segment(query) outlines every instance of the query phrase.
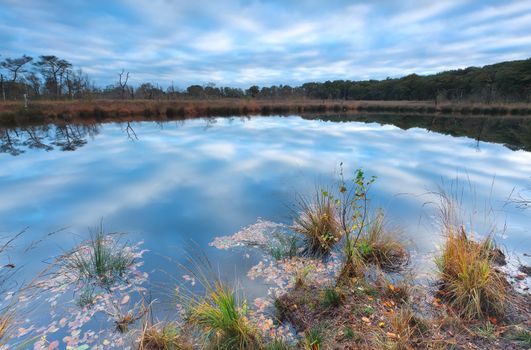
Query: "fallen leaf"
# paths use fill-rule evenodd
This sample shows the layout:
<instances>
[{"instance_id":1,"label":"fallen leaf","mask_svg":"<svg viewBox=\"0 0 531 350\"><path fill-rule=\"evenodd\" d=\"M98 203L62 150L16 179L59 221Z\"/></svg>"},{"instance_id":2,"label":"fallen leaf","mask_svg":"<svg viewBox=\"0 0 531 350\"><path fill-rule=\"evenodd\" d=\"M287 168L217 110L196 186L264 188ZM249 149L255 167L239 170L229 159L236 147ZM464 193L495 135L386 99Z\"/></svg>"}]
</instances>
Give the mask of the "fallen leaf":
<instances>
[{"instance_id":1,"label":"fallen leaf","mask_svg":"<svg viewBox=\"0 0 531 350\"><path fill-rule=\"evenodd\" d=\"M130 298L130 296L128 295L126 295L122 298L121 303L122 305L127 304L129 302Z\"/></svg>"}]
</instances>

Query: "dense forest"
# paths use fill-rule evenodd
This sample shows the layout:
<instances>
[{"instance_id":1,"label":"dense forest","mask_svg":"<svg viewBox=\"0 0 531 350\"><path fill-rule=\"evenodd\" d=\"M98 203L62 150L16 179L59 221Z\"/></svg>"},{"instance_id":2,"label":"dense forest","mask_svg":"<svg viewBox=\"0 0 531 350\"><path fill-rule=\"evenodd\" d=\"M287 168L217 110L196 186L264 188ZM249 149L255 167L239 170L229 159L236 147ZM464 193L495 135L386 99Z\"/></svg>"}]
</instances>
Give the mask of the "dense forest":
<instances>
[{"instance_id":1,"label":"dense forest","mask_svg":"<svg viewBox=\"0 0 531 350\"><path fill-rule=\"evenodd\" d=\"M97 87L82 70L74 68L73 64L55 56L41 56L37 59L24 55L17 58L6 58L0 61L0 86L2 100L44 99L49 100L81 99L85 100L98 99L132 99L165 100L189 98L198 99L243 98L272 99L291 99L378 100L406 100L468 102L531 102L531 58L524 60L506 62L480 67L472 67L423 76L413 74L394 79L357 81L343 80L320 82L310 82L294 87L283 85L266 87L252 86L247 89L227 87L218 87L212 83L190 86L185 89L179 89L172 85L166 88L148 82L133 86L130 82L131 73L125 70L118 72L114 78L116 82L105 87Z\"/></svg>"}]
</instances>

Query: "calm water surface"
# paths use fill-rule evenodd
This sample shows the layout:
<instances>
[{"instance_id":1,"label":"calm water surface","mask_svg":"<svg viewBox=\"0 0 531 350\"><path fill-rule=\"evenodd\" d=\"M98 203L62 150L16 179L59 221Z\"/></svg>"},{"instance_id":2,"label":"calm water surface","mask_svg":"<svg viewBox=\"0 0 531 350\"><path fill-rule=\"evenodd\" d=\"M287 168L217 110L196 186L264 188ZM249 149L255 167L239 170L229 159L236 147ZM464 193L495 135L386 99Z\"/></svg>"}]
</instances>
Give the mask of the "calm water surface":
<instances>
[{"instance_id":1,"label":"calm water surface","mask_svg":"<svg viewBox=\"0 0 531 350\"><path fill-rule=\"evenodd\" d=\"M433 208L425 204L434 198L427 193L442 187L450 189L457 176L465 208L481 217L488 211L488 222L507 229L500 240L507 250L520 256L531 251L530 231L531 213L505 204L511 190L529 187L531 180L531 152L513 150L501 144L482 142L470 137L455 137L414 127L404 130L392 125L367 122L339 122L290 117L219 118L201 119L165 123L141 122L130 124L108 124L60 129L50 126L39 144L26 138L5 146L0 154L0 234L6 236L28 228L16 245L23 248L32 241L46 238L29 252L14 249L9 259L21 267L18 277L27 278L44 267L46 259L62 252L88 236L89 229L102 221L107 231L127 232L129 241L145 240L144 246L151 251L146 254L146 269L171 271L175 267L166 257L179 261L190 245L206 252L221 272L246 282L245 273L255 262L231 251L219 251L207 245L216 236L231 234L261 218L290 223L288 207L292 205L295 193L312 191L317 183L331 183L342 161L347 175L358 167L378 177L372 196L372 206L384 208L393 222L399 224L419 257L435 251L439 238ZM63 229L49 238L46 234ZM479 234L485 225L478 223ZM428 271L431 265L420 264Z\"/></svg>"}]
</instances>

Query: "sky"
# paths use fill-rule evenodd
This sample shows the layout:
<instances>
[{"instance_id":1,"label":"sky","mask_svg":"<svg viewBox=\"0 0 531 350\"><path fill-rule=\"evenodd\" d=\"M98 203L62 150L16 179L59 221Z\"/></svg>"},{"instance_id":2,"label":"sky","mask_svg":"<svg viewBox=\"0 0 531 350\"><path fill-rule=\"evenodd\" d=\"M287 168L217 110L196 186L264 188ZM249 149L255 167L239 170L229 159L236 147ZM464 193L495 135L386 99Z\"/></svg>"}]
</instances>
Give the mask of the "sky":
<instances>
[{"instance_id":1,"label":"sky","mask_svg":"<svg viewBox=\"0 0 531 350\"><path fill-rule=\"evenodd\" d=\"M253 84L262 85L282 84L297 85L307 81L382 79L415 73L427 74L470 66L481 66L507 60L525 59L531 56L531 0L490 1L486 0L374 0L370 1L312 0L305 1L277 0L195 0L191 1L153 0L0 0L0 57L56 55L83 69L97 85L115 84L122 68L130 72L130 83L152 82L165 86L185 87L191 84L246 87Z\"/></svg>"}]
</instances>

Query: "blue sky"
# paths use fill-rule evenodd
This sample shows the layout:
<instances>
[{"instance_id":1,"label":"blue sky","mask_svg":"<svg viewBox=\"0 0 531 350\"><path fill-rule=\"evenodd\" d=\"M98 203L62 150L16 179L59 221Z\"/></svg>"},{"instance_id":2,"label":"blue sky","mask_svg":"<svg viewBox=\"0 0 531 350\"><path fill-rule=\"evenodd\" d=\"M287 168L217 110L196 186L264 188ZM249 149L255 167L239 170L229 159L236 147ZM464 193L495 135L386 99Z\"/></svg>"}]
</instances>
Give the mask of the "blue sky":
<instances>
[{"instance_id":1,"label":"blue sky","mask_svg":"<svg viewBox=\"0 0 531 350\"><path fill-rule=\"evenodd\" d=\"M293 85L308 81L321 81L337 79L379 79L415 73L424 74L474 65L478 66L508 60L523 59L531 56L531 0L498 1L454 0L426 1L422 0L324 1L292 1L288 0L268 1L241 0L219 1L196 0L190 1L155 0L0 0L0 54L4 57L51 54L64 58L81 68L99 85L113 84L122 67L131 72L131 83L157 82L164 86L174 83L180 87L211 82L220 85L239 86L281 84Z\"/></svg>"}]
</instances>

